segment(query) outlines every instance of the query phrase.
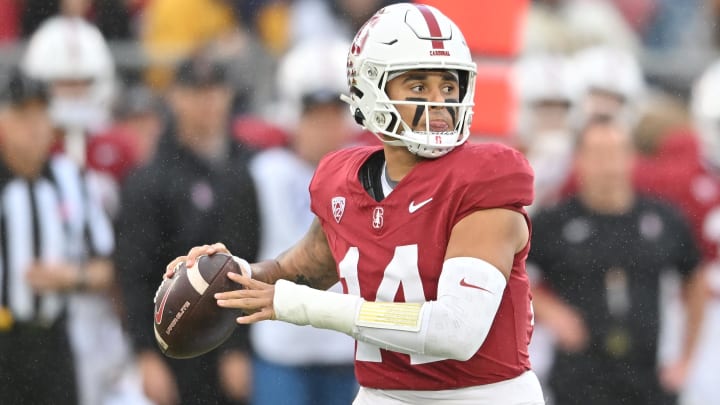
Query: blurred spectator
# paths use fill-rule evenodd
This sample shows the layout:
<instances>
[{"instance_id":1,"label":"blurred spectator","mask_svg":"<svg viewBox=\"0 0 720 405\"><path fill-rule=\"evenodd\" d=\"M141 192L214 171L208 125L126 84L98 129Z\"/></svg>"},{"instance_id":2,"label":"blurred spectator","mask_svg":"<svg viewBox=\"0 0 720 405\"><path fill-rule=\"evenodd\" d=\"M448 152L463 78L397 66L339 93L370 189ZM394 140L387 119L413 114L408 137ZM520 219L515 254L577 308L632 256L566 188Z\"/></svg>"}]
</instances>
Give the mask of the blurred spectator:
<instances>
[{"instance_id":1,"label":"blurred spectator","mask_svg":"<svg viewBox=\"0 0 720 405\"><path fill-rule=\"evenodd\" d=\"M52 123L48 109L48 94L44 83L23 76L18 69L4 88L0 111L0 176L2 207L0 214L0 258L2 276L0 280L0 402L10 404L30 403L97 404L99 399L91 400L76 392L76 376L73 357L66 327L66 295L82 291L107 292L113 281L113 268L108 258L113 248L113 236L109 221L96 200L97 194L75 163L61 154L51 155L53 139ZM115 341L104 341L105 345L92 352L92 356L110 361ZM87 340L104 331L105 324L100 322L83 331Z\"/></svg>"},{"instance_id":2,"label":"blurred spectator","mask_svg":"<svg viewBox=\"0 0 720 405\"><path fill-rule=\"evenodd\" d=\"M232 114L255 113L269 103L273 95L272 79L275 67L275 61L257 37L251 25L245 25L233 7L241 8L235 0L150 0L145 10L143 37L144 46L150 57L150 65L147 77L151 86L162 89L169 83L171 71L168 67L178 60L196 52L203 52L227 65L229 78L234 94ZM264 2L244 2L256 6L249 7L248 11L265 11Z\"/></svg>"},{"instance_id":3,"label":"blurred spectator","mask_svg":"<svg viewBox=\"0 0 720 405\"><path fill-rule=\"evenodd\" d=\"M124 292L128 315L128 325L135 342L147 396L159 404L217 404L242 403L249 395L251 361L247 353L247 328L239 327L234 336L223 347L195 359L175 360L166 358L160 353L152 331L152 299L161 280L168 259L205 240L231 240L237 243L231 248L240 255L254 259L257 255L259 218L255 189L247 167L249 153L229 135L231 92L224 67L200 54L178 65L174 83L168 94L172 118L150 164L131 174L123 186L121 212L118 220L116 264Z\"/></svg>"},{"instance_id":4,"label":"blurred spectator","mask_svg":"<svg viewBox=\"0 0 720 405\"><path fill-rule=\"evenodd\" d=\"M585 47L597 45L606 45L635 52L639 51L639 39L611 2L603 0L533 0L528 13L523 38L525 52L553 52L570 54Z\"/></svg>"},{"instance_id":5,"label":"blurred spectator","mask_svg":"<svg viewBox=\"0 0 720 405\"><path fill-rule=\"evenodd\" d=\"M678 45L685 32L688 28L689 22L692 22L698 9L702 9L702 3L706 0L687 0L683 1L669 0L654 0L654 11L645 29L641 32L644 46L651 49L671 49Z\"/></svg>"},{"instance_id":6,"label":"blurred spectator","mask_svg":"<svg viewBox=\"0 0 720 405\"><path fill-rule=\"evenodd\" d=\"M228 79L233 92L232 115L249 114L258 114L272 101L274 87L272 79L275 71L275 60L249 30L238 27L223 34L207 45L203 51L208 53L211 57L225 64L228 71Z\"/></svg>"},{"instance_id":7,"label":"blurred spectator","mask_svg":"<svg viewBox=\"0 0 720 405\"><path fill-rule=\"evenodd\" d=\"M402 1L396 0L296 0L292 6L290 21L291 27L290 34L291 42L297 43L307 39L332 37L340 35L348 40L352 39L361 26L378 10L385 6Z\"/></svg>"},{"instance_id":8,"label":"blurred spectator","mask_svg":"<svg viewBox=\"0 0 720 405\"><path fill-rule=\"evenodd\" d=\"M308 188L316 166L324 155L345 145L352 140L356 132L354 124L339 96L346 88L346 56L350 46L349 42L328 39L300 43L281 60L277 82L280 94L287 107L282 120L291 127L290 148L274 148L259 153L253 160L250 167L257 188L261 211L261 246L259 259L272 259L284 251L286 247L301 239L313 221ZM291 404L298 405L319 405L350 404L357 393L358 386L354 376L354 340L348 336L321 329L278 322L253 324L251 328L251 340L257 355L254 361L253 405ZM341 292L342 288L338 282L331 290Z\"/></svg>"},{"instance_id":9,"label":"blurred spectator","mask_svg":"<svg viewBox=\"0 0 720 405\"><path fill-rule=\"evenodd\" d=\"M231 5L241 26L245 29L247 33L253 33L259 40L267 51L274 56L282 55L288 48L289 43L291 39L289 31L290 8L294 0L258 0L254 1L238 0L222 0Z\"/></svg>"},{"instance_id":10,"label":"blurred spectator","mask_svg":"<svg viewBox=\"0 0 720 405\"><path fill-rule=\"evenodd\" d=\"M635 155L628 131L605 118L595 118L579 134L576 150L576 164L579 183L578 193L556 207L534 215L533 247L528 260L541 272L545 284L534 289L533 298L537 319L548 325L556 336L558 347L550 384L557 404L671 404L674 400L660 385L657 362L659 323L659 278L664 271L677 271L685 277L689 296L696 295L703 285L691 274L701 260L690 230L683 217L672 207L636 194L631 181ZM702 307L690 306L688 326L694 328L686 336L696 336ZM696 341L689 339L685 343L689 354Z\"/></svg>"},{"instance_id":11,"label":"blurred spectator","mask_svg":"<svg viewBox=\"0 0 720 405\"><path fill-rule=\"evenodd\" d=\"M238 26L232 9L227 2L218 0L150 0L144 10L143 26L141 31L143 45L150 59L151 65L148 74L148 80L152 87L165 88L171 82L172 72L170 68L175 62L184 58L221 36L230 33Z\"/></svg>"},{"instance_id":12,"label":"blurred spectator","mask_svg":"<svg viewBox=\"0 0 720 405\"><path fill-rule=\"evenodd\" d=\"M133 1L123 0L21 0L25 3L22 19L22 29L24 36L30 36L49 18L56 15L71 17L83 18L97 26L105 38L112 40L119 39L131 39L131 24L129 7Z\"/></svg>"}]
</instances>

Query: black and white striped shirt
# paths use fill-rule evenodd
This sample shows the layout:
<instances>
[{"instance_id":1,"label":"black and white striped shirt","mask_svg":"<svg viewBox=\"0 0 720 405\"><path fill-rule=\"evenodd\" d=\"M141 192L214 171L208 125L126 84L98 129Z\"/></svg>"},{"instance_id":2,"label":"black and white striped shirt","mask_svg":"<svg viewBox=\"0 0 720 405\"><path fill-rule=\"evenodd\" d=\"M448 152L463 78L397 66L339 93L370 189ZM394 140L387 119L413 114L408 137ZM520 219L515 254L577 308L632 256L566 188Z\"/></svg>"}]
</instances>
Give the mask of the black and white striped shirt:
<instances>
[{"instance_id":1,"label":"black and white striped shirt","mask_svg":"<svg viewBox=\"0 0 720 405\"><path fill-rule=\"evenodd\" d=\"M88 177L72 162L64 156L54 156L47 164L40 177L30 180L15 176L0 161L0 305L9 309L16 320L22 322L39 321L45 323L53 322L62 312L65 305L64 299L56 293L37 295L27 283L25 273L34 261L49 263L66 262L81 263L91 257L109 256L114 246L114 239L110 222L100 205L98 196L88 184Z\"/></svg>"}]
</instances>

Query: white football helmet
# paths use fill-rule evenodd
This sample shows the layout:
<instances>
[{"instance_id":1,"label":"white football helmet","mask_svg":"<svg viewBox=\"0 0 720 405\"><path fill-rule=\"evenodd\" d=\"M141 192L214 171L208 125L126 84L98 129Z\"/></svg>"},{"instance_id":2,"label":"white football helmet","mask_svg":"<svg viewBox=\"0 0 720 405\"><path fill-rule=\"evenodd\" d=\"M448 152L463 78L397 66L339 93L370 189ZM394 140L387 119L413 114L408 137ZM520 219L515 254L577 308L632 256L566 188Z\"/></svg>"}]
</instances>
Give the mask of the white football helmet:
<instances>
[{"instance_id":1,"label":"white football helmet","mask_svg":"<svg viewBox=\"0 0 720 405\"><path fill-rule=\"evenodd\" d=\"M520 100L525 103L531 103L545 101L556 101L572 103L577 99L580 90L578 76L571 62L567 57L557 54L538 53L527 55L518 60L514 66L512 77L514 87Z\"/></svg>"},{"instance_id":2,"label":"white football helmet","mask_svg":"<svg viewBox=\"0 0 720 405\"><path fill-rule=\"evenodd\" d=\"M418 4L401 3L388 6L380 10L364 24L355 37L347 59L347 77L351 95L342 97L347 102L356 121L380 138L383 142L393 145L406 146L411 153L428 158L434 158L442 156L467 140L471 123L476 70L470 51L461 32L455 23L435 8ZM390 100L385 89L390 73L417 69L454 70L459 74L460 100L448 100L444 102L432 102L397 100ZM431 132L427 121L425 131L416 131L402 119L395 105L409 104L424 108L426 114L429 107L440 106L457 110L457 119L453 130L445 132ZM389 141L382 135L390 136L396 140Z\"/></svg>"},{"instance_id":3,"label":"white football helmet","mask_svg":"<svg viewBox=\"0 0 720 405\"><path fill-rule=\"evenodd\" d=\"M579 51L575 56L574 61L582 84L581 97L582 109L581 113L585 115L600 114L614 116L633 126L638 118L638 105L646 92L646 86L642 69L636 57L628 50L606 46L595 46ZM593 103L592 98L594 91L614 96L617 100L617 107L601 103Z\"/></svg>"},{"instance_id":4,"label":"white football helmet","mask_svg":"<svg viewBox=\"0 0 720 405\"><path fill-rule=\"evenodd\" d=\"M573 108L578 100L580 88L579 78L574 66L566 56L543 53L538 53L525 56L518 60L513 67L511 79L518 104L516 125L516 129L522 137L531 135L538 130L538 123L543 118L538 116L537 106L546 103L566 104L567 108L566 115L561 127L553 129L571 129ZM523 139L524 142L530 139Z\"/></svg>"},{"instance_id":5,"label":"white football helmet","mask_svg":"<svg viewBox=\"0 0 720 405\"><path fill-rule=\"evenodd\" d=\"M340 95L347 91L346 58L350 45L348 41L338 38L318 38L304 41L295 46L280 60L276 78L276 83L283 112L282 116L283 124L292 127L300 116L306 98L321 98L325 101L340 101Z\"/></svg>"},{"instance_id":6,"label":"white football helmet","mask_svg":"<svg viewBox=\"0 0 720 405\"><path fill-rule=\"evenodd\" d=\"M99 30L94 26L80 18L61 16L56 16L45 21L32 36L22 61L22 67L25 73L34 78L47 81L52 89L57 82L88 82L87 88L72 95L60 94L51 94L50 110L57 126L70 127L93 131L100 129L109 121L114 89L114 62L107 44Z\"/></svg>"},{"instance_id":7,"label":"white football helmet","mask_svg":"<svg viewBox=\"0 0 720 405\"><path fill-rule=\"evenodd\" d=\"M716 168L720 168L720 61L716 61L706 69L693 85L690 103L690 108L694 123L701 145L701 152L704 159Z\"/></svg>"}]
</instances>

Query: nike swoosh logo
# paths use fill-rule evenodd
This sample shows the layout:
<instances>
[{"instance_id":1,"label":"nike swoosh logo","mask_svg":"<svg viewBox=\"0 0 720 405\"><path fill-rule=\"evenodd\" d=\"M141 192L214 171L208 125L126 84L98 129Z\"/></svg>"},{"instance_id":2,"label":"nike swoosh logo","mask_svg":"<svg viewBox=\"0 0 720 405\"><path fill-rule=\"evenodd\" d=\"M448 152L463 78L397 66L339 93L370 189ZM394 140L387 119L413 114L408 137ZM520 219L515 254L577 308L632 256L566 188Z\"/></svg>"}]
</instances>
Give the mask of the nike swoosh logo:
<instances>
[{"instance_id":1,"label":"nike swoosh logo","mask_svg":"<svg viewBox=\"0 0 720 405\"><path fill-rule=\"evenodd\" d=\"M467 283L465 280L465 278L463 278L460 282L460 286L473 288L488 292L492 294L493 293L489 290L479 286Z\"/></svg>"},{"instance_id":2,"label":"nike swoosh logo","mask_svg":"<svg viewBox=\"0 0 720 405\"><path fill-rule=\"evenodd\" d=\"M430 198L417 204L415 204L412 200L409 206L409 213L411 213L411 214L415 212L419 209L433 200L433 198Z\"/></svg>"},{"instance_id":3,"label":"nike swoosh logo","mask_svg":"<svg viewBox=\"0 0 720 405\"><path fill-rule=\"evenodd\" d=\"M170 292L173 286L174 285L170 285L164 295L161 301L160 305L154 315L156 324L161 324L165 305Z\"/></svg>"}]
</instances>

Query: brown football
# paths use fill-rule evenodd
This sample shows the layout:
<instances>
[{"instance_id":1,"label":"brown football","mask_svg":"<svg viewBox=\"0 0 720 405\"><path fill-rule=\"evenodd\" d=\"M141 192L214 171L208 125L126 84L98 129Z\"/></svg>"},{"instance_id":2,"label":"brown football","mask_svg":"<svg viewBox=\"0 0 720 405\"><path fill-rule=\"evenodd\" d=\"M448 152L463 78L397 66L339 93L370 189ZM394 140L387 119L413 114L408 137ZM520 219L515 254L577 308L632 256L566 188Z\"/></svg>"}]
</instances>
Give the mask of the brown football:
<instances>
[{"instance_id":1,"label":"brown football","mask_svg":"<svg viewBox=\"0 0 720 405\"><path fill-rule=\"evenodd\" d=\"M236 326L236 318L241 315L241 311L218 307L214 293L243 288L226 277L228 272L242 273L239 265L230 255L218 253L210 256L200 256L194 266L187 270L183 262L171 278L163 280L156 293L154 303L154 333L160 349L166 356L174 358L189 358L198 356L213 350L229 338Z\"/></svg>"}]
</instances>

